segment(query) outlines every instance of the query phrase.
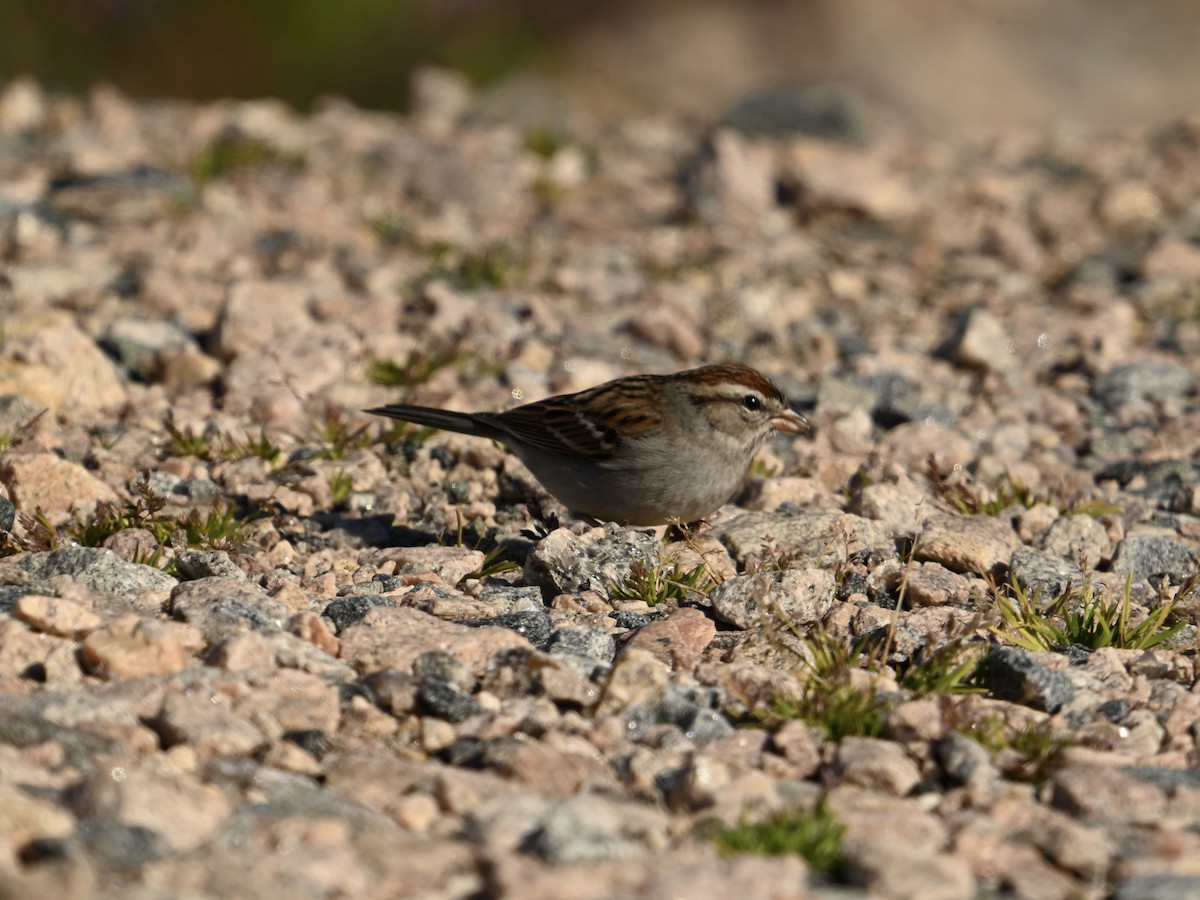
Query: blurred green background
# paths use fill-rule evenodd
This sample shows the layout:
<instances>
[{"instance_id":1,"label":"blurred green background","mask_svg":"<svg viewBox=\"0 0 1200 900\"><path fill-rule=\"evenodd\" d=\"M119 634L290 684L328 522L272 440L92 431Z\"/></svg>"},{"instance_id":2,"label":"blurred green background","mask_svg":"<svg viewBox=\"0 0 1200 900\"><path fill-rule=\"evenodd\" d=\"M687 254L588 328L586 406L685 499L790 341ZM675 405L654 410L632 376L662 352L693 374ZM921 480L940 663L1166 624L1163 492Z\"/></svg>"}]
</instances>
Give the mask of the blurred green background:
<instances>
[{"instance_id":1,"label":"blurred green background","mask_svg":"<svg viewBox=\"0 0 1200 900\"><path fill-rule=\"evenodd\" d=\"M195 98L274 96L303 109L320 95L336 93L368 107L402 108L407 98L407 76L415 65L436 64L458 69L477 83L487 83L518 67L552 65L556 43L588 17L595 4L570 0L502 3L465 0L345 0L39 0L6 3L0 35L0 55L4 75L31 74L50 88L78 91L105 80L136 96L167 96Z\"/></svg>"},{"instance_id":2,"label":"blurred green background","mask_svg":"<svg viewBox=\"0 0 1200 900\"><path fill-rule=\"evenodd\" d=\"M82 91L103 80L136 97L278 97L303 110L321 95L338 94L368 108L405 109L412 69L428 64L457 68L482 88L513 72L532 70L548 75L583 101L610 110L649 105L710 117L754 87L803 81L842 82L904 118L928 126L1060 121L1124 124L1200 112L1200 4L1192 0L771 0L248 0L6 0L0 20L0 79L30 74L52 90Z\"/></svg>"}]
</instances>

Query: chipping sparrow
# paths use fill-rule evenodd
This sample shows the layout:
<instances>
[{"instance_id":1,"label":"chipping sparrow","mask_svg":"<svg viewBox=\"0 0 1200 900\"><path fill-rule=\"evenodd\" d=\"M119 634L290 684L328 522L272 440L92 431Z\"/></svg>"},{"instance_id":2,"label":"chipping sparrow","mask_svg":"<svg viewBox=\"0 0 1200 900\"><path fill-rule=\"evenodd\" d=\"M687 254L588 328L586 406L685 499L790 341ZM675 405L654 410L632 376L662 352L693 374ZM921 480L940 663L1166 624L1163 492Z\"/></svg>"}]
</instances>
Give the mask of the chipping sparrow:
<instances>
[{"instance_id":1,"label":"chipping sparrow","mask_svg":"<svg viewBox=\"0 0 1200 900\"><path fill-rule=\"evenodd\" d=\"M749 465L773 430L794 433L811 428L807 419L789 408L781 390L755 369L733 365L712 365L668 375L643 375L617 379L577 393L552 397L501 412L464 413L402 404L373 408L368 412L456 432L498 440L508 446L549 492L574 511L599 519L640 526L698 521L729 500L741 485Z\"/></svg>"}]
</instances>

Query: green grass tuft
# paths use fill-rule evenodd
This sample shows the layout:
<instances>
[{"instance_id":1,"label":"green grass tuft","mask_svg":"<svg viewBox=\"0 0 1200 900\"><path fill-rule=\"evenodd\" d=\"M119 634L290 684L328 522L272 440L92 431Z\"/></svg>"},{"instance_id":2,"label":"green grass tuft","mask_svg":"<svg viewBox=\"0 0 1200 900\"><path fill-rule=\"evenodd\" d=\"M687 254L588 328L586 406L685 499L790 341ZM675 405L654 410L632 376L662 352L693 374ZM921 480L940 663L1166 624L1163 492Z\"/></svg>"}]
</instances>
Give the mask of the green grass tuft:
<instances>
[{"instance_id":1,"label":"green grass tuft","mask_svg":"<svg viewBox=\"0 0 1200 900\"><path fill-rule=\"evenodd\" d=\"M747 854L765 856L794 855L802 857L813 869L823 872L833 872L844 858L842 840L846 827L827 809L822 799L813 809L791 808L774 813L754 823L744 818L738 825L730 827L718 823L708 825L708 838L723 855Z\"/></svg>"},{"instance_id":2,"label":"green grass tuft","mask_svg":"<svg viewBox=\"0 0 1200 900\"><path fill-rule=\"evenodd\" d=\"M1010 595L997 597L997 607L1003 623L991 627L992 633L1015 645L1034 652L1048 652L1076 644L1093 649L1110 648L1146 650L1168 641L1186 626L1186 622L1166 623L1178 603L1196 587L1198 576L1194 576L1171 598L1161 598L1145 619L1136 624L1131 624L1132 575L1130 575L1119 598L1109 600L1106 589L1095 586L1087 576L1079 588L1069 587L1048 603L1040 604L1038 594L1030 595L1013 580Z\"/></svg>"}]
</instances>

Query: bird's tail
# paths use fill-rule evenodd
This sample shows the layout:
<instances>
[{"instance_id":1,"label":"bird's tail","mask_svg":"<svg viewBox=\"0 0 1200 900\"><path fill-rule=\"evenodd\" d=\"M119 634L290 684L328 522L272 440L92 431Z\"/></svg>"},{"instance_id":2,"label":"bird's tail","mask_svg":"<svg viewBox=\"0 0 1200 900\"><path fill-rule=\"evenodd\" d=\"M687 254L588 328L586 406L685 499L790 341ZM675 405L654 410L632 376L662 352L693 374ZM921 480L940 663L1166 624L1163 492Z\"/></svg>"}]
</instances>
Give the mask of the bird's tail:
<instances>
[{"instance_id":1,"label":"bird's tail","mask_svg":"<svg viewBox=\"0 0 1200 900\"><path fill-rule=\"evenodd\" d=\"M501 440L504 436L502 431L488 421L484 415L457 412L428 407L402 404L395 404L363 410L365 412L402 420L417 424L454 432Z\"/></svg>"}]
</instances>

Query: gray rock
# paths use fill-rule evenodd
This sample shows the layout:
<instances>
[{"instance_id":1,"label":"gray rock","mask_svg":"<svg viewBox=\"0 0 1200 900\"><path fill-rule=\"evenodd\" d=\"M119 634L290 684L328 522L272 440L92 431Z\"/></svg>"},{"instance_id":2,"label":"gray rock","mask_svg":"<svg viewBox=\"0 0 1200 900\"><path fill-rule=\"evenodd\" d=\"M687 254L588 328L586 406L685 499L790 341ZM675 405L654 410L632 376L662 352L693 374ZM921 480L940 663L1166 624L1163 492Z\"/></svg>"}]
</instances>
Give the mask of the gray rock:
<instances>
[{"instance_id":1,"label":"gray rock","mask_svg":"<svg viewBox=\"0 0 1200 900\"><path fill-rule=\"evenodd\" d=\"M269 596L264 589L243 580L217 577L208 577L178 584L170 594L170 611L177 618L199 628L209 643L244 630L267 632L281 631L292 612L284 603Z\"/></svg>"},{"instance_id":2,"label":"gray rock","mask_svg":"<svg viewBox=\"0 0 1200 900\"><path fill-rule=\"evenodd\" d=\"M484 587L480 593L478 599L492 604L498 614L503 614L545 609L541 589L536 586L517 586L493 582Z\"/></svg>"},{"instance_id":3,"label":"gray rock","mask_svg":"<svg viewBox=\"0 0 1200 900\"><path fill-rule=\"evenodd\" d=\"M553 804L540 819L538 827L523 840L521 849L555 865L635 858L647 853L645 832L648 819L657 820L656 816L641 814L642 810L593 794L580 794Z\"/></svg>"},{"instance_id":4,"label":"gray rock","mask_svg":"<svg viewBox=\"0 0 1200 900\"><path fill-rule=\"evenodd\" d=\"M332 621L338 633L360 621L375 606L395 607L396 603L392 598L375 594L365 593L357 593L352 595L335 599L328 604L323 611L323 615Z\"/></svg>"},{"instance_id":5,"label":"gray rock","mask_svg":"<svg viewBox=\"0 0 1200 900\"><path fill-rule=\"evenodd\" d=\"M1051 713L1058 711L1074 697L1075 689L1065 673L1047 667L1038 661L1035 655L1018 648L998 646L992 646L987 658L987 669L992 694L995 698L1018 703Z\"/></svg>"},{"instance_id":6,"label":"gray rock","mask_svg":"<svg viewBox=\"0 0 1200 900\"><path fill-rule=\"evenodd\" d=\"M1037 596L1041 603L1048 602L1066 591L1069 586L1078 588L1083 583L1083 574L1077 565L1065 558L1027 547L1022 547L1013 552L1009 565L1011 574L1021 588L1032 596Z\"/></svg>"},{"instance_id":7,"label":"gray rock","mask_svg":"<svg viewBox=\"0 0 1200 900\"><path fill-rule=\"evenodd\" d=\"M509 613L497 616L463 620L460 624L475 627L500 627L507 628L522 635L534 646L540 650L545 650L554 630L553 623L548 613L543 609Z\"/></svg>"},{"instance_id":8,"label":"gray rock","mask_svg":"<svg viewBox=\"0 0 1200 900\"><path fill-rule=\"evenodd\" d=\"M1200 895L1200 876L1168 873L1135 875L1118 883L1113 894L1114 900L1192 900Z\"/></svg>"},{"instance_id":9,"label":"gray rock","mask_svg":"<svg viewBox=\"0 0 1200 900\"><path fill-rule=\"evenodd\" d=\"M955 732L934 743L933 748L936 758L947 778L953 784L987 783L996 780L1001 775L993 763L989 752L978 742L963 734Z\"/></svg>"},{"instance_id":10,"label":"gray rock","mask_svg":"<svg viewBox=\"0 0 1200 900\"><path fill-rule=\"evenodd\" d=\"M212 551L187 550L177 554L175 558L177 570L185 581L214 576L230 578L237 580L246 580L246 575L233 561L227 552L218 550Z\"/></svg>"},{"instance_id":11,"label":"gray rock","mask_svg":"<svg viewBox=\"0 0 1200 900\"><path fill-rule=\"evenodd\" d=\"M120 365L129 374L147 383L157 379L167 356L182 349L196 347L196 343L186 331L167 321L136 318L121 318L111 324L101 341L101 345Z\"/></svg>"},{"instance_id":12,"label":"gray rock","mask_svg":"<svg viewBox=\"0 0 1200 900\"><path fill-rule=\"evenodd\" d=\"M763 624L783 627L808 625L820 621L833 606L836 588L834 576L829 570L813 568L763 572L727 579L708 595L714 611L719 619L740 628L746 629Z\"/></svg>"},{"instance_id":13,"label":"gray rock","mask_svg":"<svg viewBox=\"0 0 1200 900\"><path fill-rule=\"evenodd\" d=\"M21 560L20 567L30 574L34 582L44 582L57 575L68 575L100 594L118 597L140 589L165 590L174 588L178 583L174 577L154 567L125 561L108 549L79 546L69 546L53 551L33 554ZM54 593L47 585L44 592Z\"/></svg>"},{"instance_id":14,"label":"gray rock","mask_svg":"<svg viewBox=\"0 0 1200 900\"><path fill-rule=\"evenodd\" d=\"M1047 553L1078 563L1082 562L1090 567L1094 567L1109 559L1112 552L1112 543L1103 524L1093 517L1086 515L1066 515L1055 520L1039 540L1039 548Z\"/></svg>"},{"instance_id":15,"label":"gray rock","mask_svg":"<svg viewBox=\"0 0 1200 900\"><path fill-rule=\"evenodd\" d=\"M152 494L158 497L167 497L173 493L178 485L183 481L181 477L173 473L161 470L140 472L130 480L130 486L132 490L139 491L145 488Z\"/></svg>"},{"instance_id":16,"label":"gray rock","mask_svg":"<svg viewBox=\"0 0 1200 900\"><path fill-rule=\"evenodd\" d=\"M59 215L94 222L141 224L165 216L183 200L190 196L194 189L188 179L174 172L148 165L136 165L130 168L92 174L68 176L54 182L46 198L47 208Z\"/></svg>"},{"instance_id":17,"label":"gray rock","mask_svg":"<svg viewBox=\"0 0 1200 900\"><path fill-rule=\"evenodd\" d=\"M1124 488L1136 479L1144 484L1136 493L1152 498L1168 499L1182 487L1194 484L1200 477L1200 469L1187 460L1175 459L1143 460L1137 459L1119 459L1104 466L1097 474L1099 480L1115 480Z\"/></svg>"},{"instance_id":18,"label":"gray rock","mask_svg":"<svg viewBox=\"0 0 1200 900\"><path fill-rule=\"evenodd\" d=\"M13 585L0 585L0 613L7 615L11 615L14 606L17 600L22 596L35 592L33 588L29 587Z\"/></svg>"},{"instance_id":19,"label":"gray rock","mask_svg":"<svg viewBox=\"0 0 1200 900\"><path fill-rule=\"evenodd\" d=\"M726 547L737 562L742 563L750 553L759 553L768 545L781 557L786 557L790 565L809 564L815 567L830 567L846 561L849 556L865 552L881 559L894 558L896 553L892 536L882 524L859 516L834 512L816 512L787 515L773 513L751 512L736 516L714 528L713 534Z\"/></svg>"},{"instance_id":20,"label":"gray rock","mask_svg":"<svg viewBox=\"0 0 1200 900\"><path fill-rule=\"evenodd\" d=\"M1180 403L1186 395L1194 391L1197 386L1197 377L1190 369L1177 363L1162 361L1147 361L1120 365L1099 376L1093 386L1092 395L1109 410L1114 411L1127 404L1142 402L1160 403L1167 402Z\"/></svg>"},{"instance_id":21,"label":"gray rock","mask_svg":"<svg viewBox=\"0 0 1200 900\"><path fill-rule=\"evenodd\" d=\"M690 713L679 723L685 735L697 746L703 746L733 733L735 729L728 719L718 711L697 707L693 707Z\"/></svg>"},{"instance_id":22,"label":"gray rock","mask_svg":"<svg viewBox=\"0 0 1200 900\"><path fill-rule=\"evenodd\" d=\"M1155 586L1165 576L1171 584L1179 585L1196 571L1198 563L1196 551L1186 543L1168 537L1150 534L1133 534L1119 542L1114 553L1111 567L1113 572L1132 575L1135 584L1148 581Z\"/></svg>"},{"instance_id":23,"label":"gray rock","mask_svg":"<svg viewBox=\"0 0 1200 900\"><path fill-rule=\"evenodd\" d=\"M1149 783L1157 787L1168 795L1181 788L1194 792L1200 789L1200 771L1193 769L1181 769L1159 768L1148 766L1127 766L1121 768L1121 771L1138 779Z\"/></svg>"},{"instance_id":24,"label":"gray rock","mask_svg":"<svg viewBox=\"0 0 1200 900\"><path fill-rule=\"evenodd\" d=\"M0 493L0 532L10 533L15 523L16 511L14 506L9 499Z\"/></svg>"},{"instance_id":25,"label":"gray rock","mask_svg":"<svg viewBox=\"0 0 1200 900\"><path fill-rule=\"evenodd\" d=\"M89 770L97 757L120 752L120 744L118 740L85 728L74 727L50 721L40 710L30 709L21 703L13 704L6 698L0 701L0 743L19 748L33 746L53 741L61 747L65 757L70 764L85 771Z\"/></svg>"},{"instance_id":26,"label":"gray rock","mask_svg":"<svg viewBox=\"0 0 1200 900\"><path fill-rule=\"evenodd\" d=\"M969 368L1002 373L1013 369L1015 362L1013 354L1013 342L1000 319L994 314L983 308L974 308L962 315L957 325L957 332L952 340L950 355L959 365Z\"/></svg>"},{"instance_id":27,"label":"gray rock","mask_svg":"<svg viewBox=\"0 0 1200 900\"><path fill-rule=\"evenodd\" d=\"M528 581L541 587L544 595L554 596L559 594L595 590L607 593L613 585L626 582L634 565L654 566L658 561L659 544L652 534L607 524L601 534L595 531L578 537L565 529L559 529L542 539L528 555L525 567L525 576Z\"/></svg>"},{"instance_id":28,"label":"gray rock","mask_svg":"<svg viewBox=\"0 0 1200 900\"><path fill-rule=\"evenodd\" d=\"M863 111L849 92L842 88L828 85L796 85L784 87L769 87L758 89L741 98L721 118L718 127L728 128L748 135L779 136L802 136L849 144L865 144L867 128Z\"/></svg>"},{"instance_id":29,"label":"gray rock","mask_svg":"<svg viewBox=\"0 0 1200 900\"><path fill-rule=\"evenodd\" d=\"M596 661L608 665L612 663L616 654L616 643L612 635L603 629L592 626L578 625L580 626L566 626L556 629L547 643L546 650L552 654L573 655Z\"/></svg>"},{"instance_id":30,"label":"gray rock","mask_svg":"<svg viewBox=\"0 0 1200 900\"><path fill-rule=\"evenodd\" d=\"M461 692L468 694L474 691L479 681L465 665L449 653L441 650L430 650L419 655L413 662L413 676L421 680L442 682L450 685Z\"/></svg>"},{"instance_id":31,"label":"gray rock","mask_svg":"<svg viewBox=\"0 0 1200 900\"><path fill-rule=\"evenodd\" d=\"M36 404L22 396L13 394L0 395L0 435L12 435L17 433L42 412L44 407Z\"/></svg>"},{"instance_id":32,"label":"gray rock","mask_svg":"<svg viewBox=\"0 0 1200 900\"><path fill-rule=\"evenodd\" d=\"M473 697L447 682L438 680L425 680L418 689L418 698L425 711L429 714L452 723L461 722L483 712L483 708Z\"/></svg>"},{"instance_id":33,"label":"gray rock","mask_svg":"<svg viewBox=\"0 0 1200 900\"><path fill-rule=\"evenodd\" d=\"M164 837L155 830L110 819L93 817L82 819L71 839L76 840L91 854L103 861L105 865L118 869L136 869L167 855L171 849Z\"/></svg>"},{"instance_id":34,"label":"gray rock","mask_svg":"<svg viewBox=\"0 0 1200 900\"><path fill-rule=\"evenodd\" d=\"M370 674L364 678L362 683L370 692L370 696L379 708L398 717L410 715L416 707L418 693L420 686L420 679L411 674L394 669L384 669Z\"/></svg>"}]
</instances>

